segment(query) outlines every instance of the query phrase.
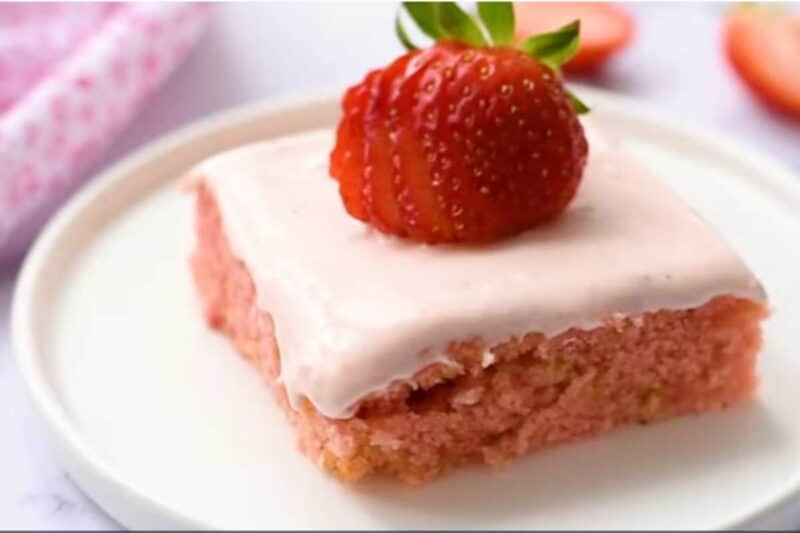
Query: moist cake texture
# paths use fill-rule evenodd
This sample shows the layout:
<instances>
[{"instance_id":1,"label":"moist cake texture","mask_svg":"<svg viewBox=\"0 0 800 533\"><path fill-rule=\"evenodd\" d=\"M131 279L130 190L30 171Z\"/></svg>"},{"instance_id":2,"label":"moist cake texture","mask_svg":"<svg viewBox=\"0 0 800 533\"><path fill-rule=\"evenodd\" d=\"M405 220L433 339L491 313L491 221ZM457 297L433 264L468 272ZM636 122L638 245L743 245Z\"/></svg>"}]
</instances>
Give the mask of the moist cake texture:
<instances>
[{"instance_id":1,"label":"moist cake texture","mask_svg":"<svg viewBox=\"0 0 800 533\"><path fill-rule=\"evenodd\" d=\"M611 141L591 133L591 154L578 197L559 220L506 241L481 247L424 246L381 235L349 217L342 208L335 182L325 172L333 132L322 130L238 149L207 161L192 171L197 197L197 247L191 263L208 322L228 335L241 353L261 371L299 433L301 449L346 481L374 472L392 475L412 483L424 482L457 465L472 462L500 463L545 446L600 433L620 424L652 421L681 414L717 409L747 397L756 386L755 361L761 342L759 321L767 315L763 290L746 266L713 229L659 183L645 176Z\"/></svg>"}]
</instances>

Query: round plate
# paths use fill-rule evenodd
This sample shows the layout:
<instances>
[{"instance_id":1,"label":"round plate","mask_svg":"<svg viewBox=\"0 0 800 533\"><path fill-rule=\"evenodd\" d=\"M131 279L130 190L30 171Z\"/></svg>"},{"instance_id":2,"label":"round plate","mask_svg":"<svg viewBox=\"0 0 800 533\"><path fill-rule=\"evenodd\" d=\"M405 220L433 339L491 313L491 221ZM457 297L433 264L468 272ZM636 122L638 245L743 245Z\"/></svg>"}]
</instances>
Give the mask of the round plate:
<instances>
[{"instance_id":1,"label":"round plate","mask_svg":"<svg viewBox=\"0 0 800 533\"><path fill-rule=\"evenodd\" d=\"M596 121L619 134L633 155L715 225L736 247L766 286L775 313L766 328L766 346L760 365L762 383L757 398L735 410L623 429L597 439L544 451L515 462L502 473L479 467L465 468L429 485L413 489L384 479L343 486L296 452L293 433L257 375L225 340L204 325L187 268L187 257L193 244L192 201L177 185L183 171L206 156L243 143L315 127L335 125L339 99L333 96L253 105L205 121L159 141L106 172L72 200L48 226L29 255L21 275L13 307L13 334L20 370L72 477L115 518L130 528L506 528L707 529L762 523L785 511L800 485L800 360L797 356L800 294L796 268L800 265L800 184L779 165L729 141L695 131L620 97L583 89Z\"/></svg>"}]
</instances>

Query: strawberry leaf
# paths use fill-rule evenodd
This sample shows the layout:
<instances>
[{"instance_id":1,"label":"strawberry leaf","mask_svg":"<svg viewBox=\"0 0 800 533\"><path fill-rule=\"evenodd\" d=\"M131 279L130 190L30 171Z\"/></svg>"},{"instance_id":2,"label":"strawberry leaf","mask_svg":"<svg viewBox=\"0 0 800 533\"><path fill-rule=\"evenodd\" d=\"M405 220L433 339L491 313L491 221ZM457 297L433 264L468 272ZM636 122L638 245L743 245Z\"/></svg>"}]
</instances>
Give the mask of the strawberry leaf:
<instances>
[{"instance_id":1,"label":"strawberry leaf","mask_svg":"<svg viewBox=\"0 0 800 533\"><path fill-rule=\"evenodd\" d=\"M484 46L488 44L480 28L474 19L460 8L455 2L435 2L434 4L435 19L440 30L444 36L458 40L474 46Z\"/></svg>"},{"instance_id":2,"label":"strawberry leaf","mask_svg":"<svg viewBox=\"0 0 800 533\"><path fill-rule=\"evenodd\" d=\"M480 18L492 39L494 45L509 45L513 44L515 21L513 7L511 2L477 2L477 9Z\"/></svg>"},{"instance_id":3,"label":"strawberry leaf","mask_svg":"<svg viewBox=\"0 0 800 533\"><path fill-rule=\"evenodd\" d=\"M577 20L553 32L536 35L528 38L519 45L521 50L531 55L547 66L556 71L577 52L579 43L580 21Z\"/></svg>"},{"instance_id":4,"label":"strawberry leaf","mask_svg":"<svg viewBox=\"0 0 800 533\"><path fill-rule=\"evenodd\" d=\"M566 92L567 97L574 109L577 114L585 114L591 111L589 107L570 91Z\"/></svg>"},{"instance_id":5,"label":"strawberry leaf","mask_svg":"<svg viewBox=\"0 0 800 533\"><path fill-rule=\"evenodd\" d=\"M403 6L421 31L428 36L435 40L444 36L439 27L436 20L436 13L435 2L403 2Z\"/></svg>"},{"instance_id":6,"label":"strawberry leaf","mask_svg":"<svg viewBox=\"0 0 800 533\"><path fill-rule=\"evenodd\" d=\"M418 49L411 41L403 26L401 21L399 11L395 19L395 31L396 35L403 46L409 51Z\"/></svg>"},{"instance_id":7,"label":"strawberry leaf","mask_svg":"<svg viewBox=\"0 0 800 533\"><path fill-rule=\"evenodd\" d=\"M476 47L495 45L511 45L514 40L515 17L512 2L477 1L478 19L468 14L454 2L420 2L402 2L403 6L420 31L435 41L447 38L457 40ZM581 21L577 20L555 31L530 37L520 43L519 48L559 74L561 66L577 53ZM418 49L409 38L398 12L395 22L395 32L402 45L408 50ZM577 114L587 113L591 109L568 90L567 96Z\"/></svg>"}]
</instances>

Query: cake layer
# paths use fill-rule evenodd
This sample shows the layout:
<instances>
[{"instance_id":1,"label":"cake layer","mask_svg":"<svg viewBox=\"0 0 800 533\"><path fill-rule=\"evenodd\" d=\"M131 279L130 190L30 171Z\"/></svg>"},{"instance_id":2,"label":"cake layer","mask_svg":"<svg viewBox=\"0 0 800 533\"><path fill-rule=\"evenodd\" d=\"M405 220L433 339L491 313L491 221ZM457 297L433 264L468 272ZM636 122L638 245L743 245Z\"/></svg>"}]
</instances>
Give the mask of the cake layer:
<instances>
[{"instance_id":1,"label":"cake layer","mask_svg":"<svg viewBox=\"0 0 800 533\"><path fill-rule=\"evenodd\" d=\"M252 276L258 309L271 313L280 350L281 382L295 408L305 396L325 417L344 418L353 415L359 400L438 361L457 366L447 355L448 343L480 339L486 366L497 357L488 349L499 342L533 331L552 336L572 328L591 329L613 314L634 315L660 310L682 310L699 307L720 294L764 301L763 289L738 257L713 229L660 183L648 177L612 143L588 129L591 152L581 189L567 212L556 221L500 243L477 247L426 246L381 234L347 215L340 201L336 183L327 173L328 154L333 143L333 131L321 130L236 149L206 161L192 172L215 198L230 247Z\"/></svg>"},{"instance_id":2,"label":"cake layer","mask_svg":"<svg viewBox=\"0 0 800 533\"><path fill-rule=\"evenodd\" d=\"M198 245L193 258L193 273L210 323L225 333L242 354L261 372L283 409L296 426L301 449L320 465L346 481L374 473L387 474L415 484L430 480L458 465L475 462L498 464L552 444L585 438L628 422L644 424L673 416L722 408L749 396L756 383L755 360L760 344L760 321L766 314L765 306L749 300L722 295L695 309L665 310L624 317L609 317L591 331L573 329L550 337L531 330L518 338L504 339L492 348L496 359L492 365L484 368L482 339L450 344L445 355L459 366L434 364L414 374L411 384L402 381L363 400L353 417L343 420L327 418L307 402L301 401L298 410L291 408L279 379L282 355L277 347L271 314L257 307L253 280L244 264L233 256L220 223L219 211L207 189L198 189Z\"/></svg>"}]
</instances>

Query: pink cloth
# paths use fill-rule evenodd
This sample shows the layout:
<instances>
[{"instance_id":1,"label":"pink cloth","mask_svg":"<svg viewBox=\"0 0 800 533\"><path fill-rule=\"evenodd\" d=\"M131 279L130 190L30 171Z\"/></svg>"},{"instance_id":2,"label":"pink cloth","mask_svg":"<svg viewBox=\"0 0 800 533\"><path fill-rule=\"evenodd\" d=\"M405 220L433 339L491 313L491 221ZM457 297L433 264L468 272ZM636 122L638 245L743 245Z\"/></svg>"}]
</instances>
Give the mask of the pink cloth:
<instances>
[{"instance_id":1,"label":"pink cloth","mask_svg":"<svg viewBox=\"0 0 800 533\"><path fill-rule=\"evenodd\" d=\"M71 189L87 164L96 158L141 108L147 98L167 77L202 33L208 19L208 4L162 3L130 4L26 4L0 4L0 260L30 234L30 225L54 207L53 203Z\"/></svg>"}]
</instances>

